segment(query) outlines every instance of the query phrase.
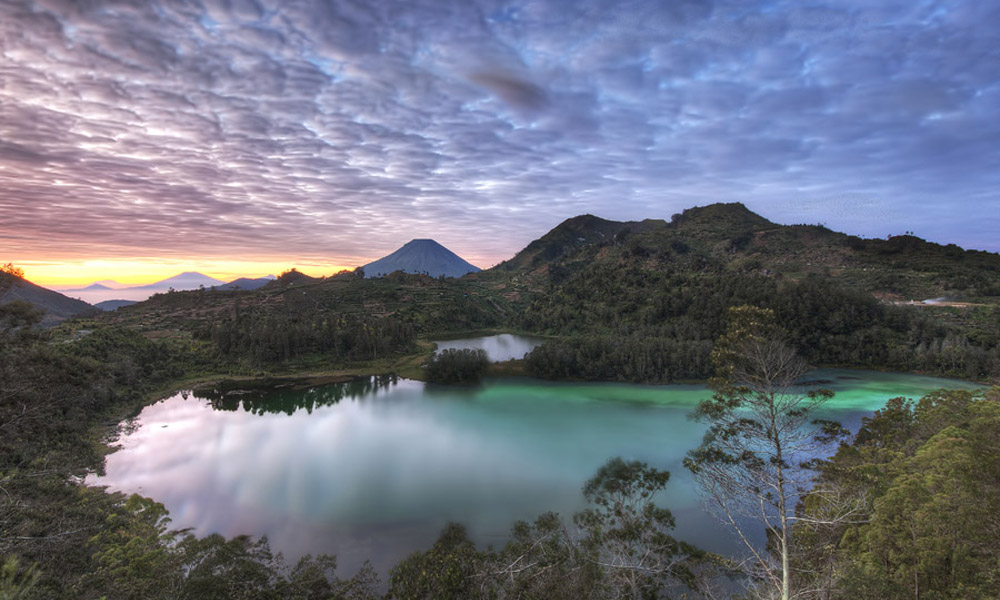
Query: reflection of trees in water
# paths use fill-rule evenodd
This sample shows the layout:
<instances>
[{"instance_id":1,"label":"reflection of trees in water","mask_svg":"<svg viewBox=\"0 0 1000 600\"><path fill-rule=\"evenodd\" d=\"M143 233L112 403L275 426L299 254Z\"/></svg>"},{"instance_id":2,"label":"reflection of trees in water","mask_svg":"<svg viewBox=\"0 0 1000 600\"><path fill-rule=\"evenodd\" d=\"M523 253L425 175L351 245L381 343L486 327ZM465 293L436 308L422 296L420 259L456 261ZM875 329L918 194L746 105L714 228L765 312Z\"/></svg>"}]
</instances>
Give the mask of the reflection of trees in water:
<instances>
[{"instance_id":1,"label":"reflection of trees in water","mask_svg":"<svg viewBox=\"0 0 1000 600\"><path fill-rule=\"evenodd\" d=\"M275 385L274 383L255 384L244 382L225 382L213 388L197 390L194 395L199 398L206 399L215 410L236 411L240 409L259 415L283 413L290 415L303 409L310 413L316 408L335 405L345 398L356 400L365 398L379 391L395 386L398 382L398 377L394 375L379 375L368 377L360 377L347 382L307 386L300 384Z\"/></svg>"}]
</instances>

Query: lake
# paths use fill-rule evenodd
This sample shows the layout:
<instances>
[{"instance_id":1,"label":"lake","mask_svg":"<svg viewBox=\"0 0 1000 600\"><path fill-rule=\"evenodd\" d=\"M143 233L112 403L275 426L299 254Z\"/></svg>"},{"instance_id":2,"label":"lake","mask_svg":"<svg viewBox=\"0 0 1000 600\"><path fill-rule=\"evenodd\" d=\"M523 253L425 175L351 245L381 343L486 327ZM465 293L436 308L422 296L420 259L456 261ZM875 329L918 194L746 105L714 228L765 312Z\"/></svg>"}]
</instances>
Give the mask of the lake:
<instances>
[{"instance_id":1,"label":"lake","mask_svg":"<svg viewBox=\"0 0 1000 600\"><path fill-rule=\"evenodd\" d=\"M436 353L449 349L483 349L491 362L501 362L516 359L522 359L525 355L544 342L544 338L510 334L501 334L497 335L470 338L436 341L437 347Z\"/></svg>"},{"instance_id":2,"label":"lake","mask_svg":"<svg viewBox=\"0 0 1000 600\"><path fill-rule=\"evenodd\" d=\"M464 523L478 543L502 545L512 523L552 510L567 517L584 507L580 487L612 455L638 459L673 473L662 501L676 515L678 536L712 551L727 552L735 547L730 534L702 512L692 481L680 464L686 452L699 444L704 427L686 418L698 401L710 393L701 385L648 386L617 384L554 383L527 379L488 380L478 387L445 387L385 376L319 386L180 393L145 408L119 442L122 449L108 456L105 476L89 476L87 483L151 497L167 506L175 528L192 528L196 534L268 535L273 548L293 560L306 553L336 553L343 574L350 574L368 558L381 572L414 550L428 547L448 520ZM911 375L847 370L811 371L809 378L836 392L825 413L856 429L861 419L896 395L916 398L937 388L976 387L968 382Z\"/></svg>"}]
</instances>

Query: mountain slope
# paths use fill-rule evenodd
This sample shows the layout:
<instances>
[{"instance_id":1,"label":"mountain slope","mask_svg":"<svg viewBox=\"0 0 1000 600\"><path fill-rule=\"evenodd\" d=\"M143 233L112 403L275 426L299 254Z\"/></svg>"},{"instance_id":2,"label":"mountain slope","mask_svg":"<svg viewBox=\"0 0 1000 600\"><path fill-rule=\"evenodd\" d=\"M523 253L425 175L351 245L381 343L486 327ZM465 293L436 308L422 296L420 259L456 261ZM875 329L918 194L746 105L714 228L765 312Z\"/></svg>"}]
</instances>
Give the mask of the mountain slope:
<instances>
[{"instance_id":1,"label":"mountain slope","mask_svg":"<svg viewBox=\"0 0 1000 600\"><path fill-rule=\"evenodd\" d=\"M736 202L687 209L668 222L653 220L626 223L602 220L588 215L567 220L509 260L484 273L485 278L511 274L527 277L537 285L560 282L581 269L631 265L641 270L660 272L666 270L705 273L742 273L798 280L813 275L831 278L852 289L900 300L958 297L968 298L1000 296L1000 255L931 243L912 236L895 236L888 239L865 239L829 230L821 225L780 225L763 218Z\"/></svg>"},{"instance_id":2,"label":"mountain slope","mask_svg":"<svg viewBox=\"0 0 1000 600\"><path fill-rule=\"evenodd\" d=\"M357 272L316 279L292 270L259 290L237 293L210 290L159 295L127 310L107 314L106 320L174 334L179 331L225 346L238 338L248 349L261 331L271 332L260 339L284 345L265 356L308 347L316 333L355 325L431 337L442 333L496 328L553 335L527 367L532 374L544 377L656 382L709 376L711 342L724 330L729 307L748 304L773 310L795 346L814 364L913 370L977 378L1000 372L1000 255L937 245L910 236L868 241L817 225L777 225L735 203L692 208L671 219L621 223L586 215L567 220L494 269L455 279L396 273L390 277L361 278ZM904 298L924 299L958 295L978 305L967 309L924 305L912 308ZM376 340L362 327L350 343L370 347Z\"/></svg>"},{"instance_id":3,"label":"mountain slope","mask_svg":"<svg viewBox=\"0 0 1000 600\"><path fill-rule=\"evenodd\" d=\"M646 229L658 223L654 221L632 222L619 222L607 220L587 214L567 219L540 238L531 242L528 246L509 260L501 263L493 269L501 271L518 271L540 266L546 263L558 260L572 254L581 247L610 242L623 231L635 229Z\"/></svg>"},{"instance_id":4,"label":"mountain slope","mask_svg":"<svg viewBox=\"0 0 1000 600\"><path fill-rule=\"evenodd\" d=\"M221 285L214 286L214 289L221 290L254 290L264 286L277 278L272 275L258 278L250 278L242 277Z\"/></svg>"},{"instance_id":5,"label":"mountain slope","mask_svg":"<svg viewBox=\"0 0 1000 600\"><path fill-rule=\"evenodd\" d=\"M363 266L365 277L381 277L399 271L414 274L424 274L434 277L460 277L468 273L477 272L481 269L469 263L432 239L414 239L391 254Z\"/></svg>"},{"instance_id":6,"label":"mountain slope","mask_svg":"<svg viewBox=\"0 0 1000 600\"><path fill-rule=\"evenodd\" d=\"M4 272L0 272L0 305L17 300L24 300L46 312L41 324L49 326L53 325L67 318L96 311L94 307L82 301L74 299Z\"/></svg>"}]
</instances>

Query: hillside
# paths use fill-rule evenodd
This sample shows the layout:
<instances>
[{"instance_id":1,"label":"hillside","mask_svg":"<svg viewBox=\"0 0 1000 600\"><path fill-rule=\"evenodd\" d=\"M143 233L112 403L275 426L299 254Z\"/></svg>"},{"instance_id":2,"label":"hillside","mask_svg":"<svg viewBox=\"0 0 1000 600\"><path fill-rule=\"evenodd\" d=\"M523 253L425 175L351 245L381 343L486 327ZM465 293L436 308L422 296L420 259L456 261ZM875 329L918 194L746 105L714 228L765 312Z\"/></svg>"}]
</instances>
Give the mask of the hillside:
<instances>
[{"instance_id":1,"label":"hillside","mask_svg":"<svg viewBox=\"0 0 1000 600\"><path fill-rule=\"evenodd\" d=\"M434 277L457 277L480 271L479 267L474 266L432 239L414 239L389 255L362 266L366 277L382 277L398 271L411 274L422 274Z\"/></svg>"},{"instance_id":2,"label":"hillside","mask_svg":"<svg viewBox=\"0 0 1000 600\"><path fill-rule=\"evenodd\" d=\"M708 376L712 342L724 330L728 307L750 304L773 310L793 343L814 365L878 367L906 371L916 370L983 379L1000 378L1000 255L932 244L909 235L870 241L817 226L774 224L737 203L691 208L667 221L617 223L586 215L565 221L510 260L475 277L481 280L510 286L526 300L510 327L561 338L535 351L528 362L528 372L540 377L655 382ZM941 297L963 300L952 305L920 302Z\"/></svg>"},{"instance_id":3,"label":"hillside","mask_svg":"<svg viewBox=\"0 0 1000 600\"><path fill-rule=\"evenodd\" d=\"M44 326L51 326L71 317L96 312L95 308L87 303L34 284L26 280L4 272L0 272L0 305L16 300L25 300L45 312L42 322Z\"/></svg>"},{"instance_id":4,"label":"hillside","mask_svg":"<svg viewBox=\"0 0 1000 600\"><path fill-rule=\"evenodd\" d=\"M514 311L509 298L504 297L507 285L467 279L441 279L428 276L397 273L377 278L363 278L349 272L326 278L313 278L292 270L257 290L247 291L219 290L179 291L159 295L105 317L112 322L152 331L180 330L190 332L199 331L228 318L276 318L299 321L370 318L394 320L414 325L420 334L443 331L502 326L510 321Z\"/></svg>"},{"instance_id":5,"label":"hillside","mask_svg":"<svg viewBox=\"0 0 1000 600\"><path fill-rule=\"evenodd\" d=\"M670 221L614 222L587 215L567 220L491 272L527 276L543 283L559 283L572 272L599 264L614 265L631 264L648 271L677 270L707 273L744 273L798 280L814 274L836 280L848 287L887 298L903 301L948 297L973 300L1000 296L1000 255L931 243L912 236L895 236L888 239L865 239L836 232L819 225L778 225L736 203L690 208L675 216Z\"/></svg>"},{"instance_id":6,"label":"hillside","mask_svg":"<svg viewBox=\"0 0 1000 600\"><path fill-rule=\"evenodd\" d=\"M256 365L315 352L349 355L347 348L370 347L376 337L386 335L396 341L379 351L403 352L416 337L429 338L443 333L493 328L531 332L556 337L531 356L529 373L543 377L657 382L709 376L711 343L724 330L728 308L746 303L774 310L792 341L813 364L876 367L943 373L981 379L1000 375L1000 256L933 244L910 236L868 241L817 226L774 224L736 203L689 209L671 219L621 223L586 215L565 221L507 261L491 269L455 279L396 273L371 279L356 271L315 279L293 270L255 291L204 290L163 294L105 317L113 322L141 328L152 336L190 336L216 344L229 356L252 356ZM964 307L908 303L940 296L964 299Z\"/></svg>"}]
</instances>

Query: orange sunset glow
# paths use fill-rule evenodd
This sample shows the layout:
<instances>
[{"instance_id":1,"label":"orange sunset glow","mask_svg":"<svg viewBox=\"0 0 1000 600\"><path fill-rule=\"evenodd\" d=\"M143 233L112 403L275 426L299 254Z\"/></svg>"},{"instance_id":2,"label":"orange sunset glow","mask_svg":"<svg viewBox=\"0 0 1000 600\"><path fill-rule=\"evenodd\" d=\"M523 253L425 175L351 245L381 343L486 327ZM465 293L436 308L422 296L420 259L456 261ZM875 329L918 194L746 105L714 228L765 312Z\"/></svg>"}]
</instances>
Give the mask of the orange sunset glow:
<instances>
[{"instance_id":1,"label":"orange sunset glow","mask_svg":"<svg viewBox=\"0 0 1000 600\"><path fill-rule=\"evenodd\" d=\"M278 275L292 268L314 277L328 276L346 269L354 269L356 265L342 265L272 260L239 261L235 260L201 260L195 261L144 259L121 259L49 261L35 259L16 261L28 279L41 285L58 289L65 289L85 286L99 280L111 280L122 285L142 285L159 281L185 271L196 271L227 282L242 277L255 278L271 274Z\"/></svg>"}]
</instances>

